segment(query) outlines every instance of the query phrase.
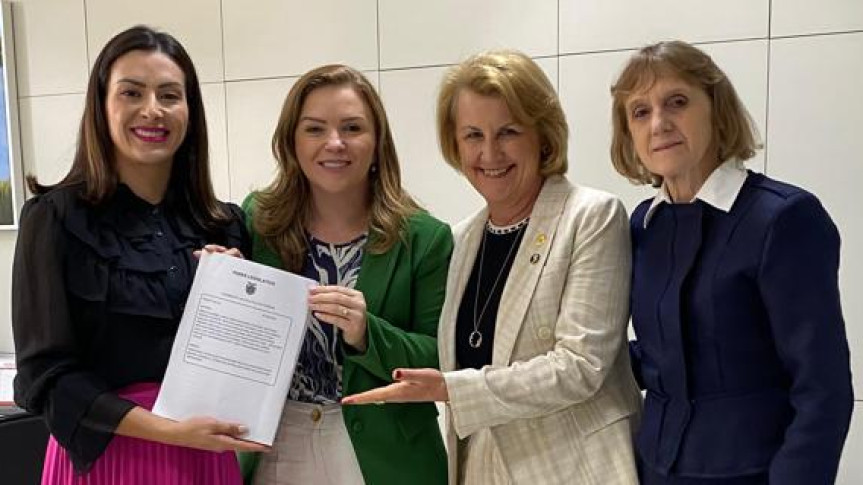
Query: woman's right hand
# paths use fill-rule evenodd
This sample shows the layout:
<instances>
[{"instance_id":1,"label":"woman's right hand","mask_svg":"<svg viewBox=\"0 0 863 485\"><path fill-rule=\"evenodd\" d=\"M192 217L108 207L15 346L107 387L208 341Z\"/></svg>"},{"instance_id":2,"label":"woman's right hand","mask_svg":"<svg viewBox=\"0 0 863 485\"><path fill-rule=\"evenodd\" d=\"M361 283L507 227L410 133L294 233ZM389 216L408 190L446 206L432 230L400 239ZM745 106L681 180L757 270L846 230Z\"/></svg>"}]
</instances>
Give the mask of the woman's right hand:
<instances>
[{"instance_id":1,"label":"woman's right hand","mask_svg":"<svg viewBox=\"0 0 863 485\"><path fill-rule=\"evenodd\" d=\"M222 422L210 417L194 417L189 419L171 423L167 435L170 444L215 452L232 451L264 452L271 451L269 446L240 439L249 430L241 424Z\"/></svg>"},{"instance_id":2,"label":"woman's right hand","mask_svg":"<svg viewBox=\"0 0 863 485\"><path fill-rule=\"evenodd\" d=\"M269 452L271 447L240 439L248 430L241 424L223 422L210 417L195 417L180 421L174 421L154 414L139 406L129 411L123 418L115 430L116 434L168 444L216 452L231 451Z\"/></svg>"}]
</instances>

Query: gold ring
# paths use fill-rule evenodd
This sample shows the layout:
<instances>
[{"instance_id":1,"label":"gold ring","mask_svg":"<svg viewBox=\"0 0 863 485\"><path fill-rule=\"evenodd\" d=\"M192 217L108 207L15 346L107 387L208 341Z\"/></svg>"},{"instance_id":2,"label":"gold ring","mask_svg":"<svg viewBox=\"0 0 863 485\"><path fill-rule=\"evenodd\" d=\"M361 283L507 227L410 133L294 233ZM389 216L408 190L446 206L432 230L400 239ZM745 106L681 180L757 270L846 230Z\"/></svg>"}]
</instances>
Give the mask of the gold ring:
<instances>
[{"instance_id":1,"label":"gold ring","mask_svg":"<svg viewBox=\"0 0 863 485\"><path fill-rule=\"evenodd\" d=\"M347 317L348 312L348 308L342 306L341 313L343 317Z\"/></svg>"}]
</instances>

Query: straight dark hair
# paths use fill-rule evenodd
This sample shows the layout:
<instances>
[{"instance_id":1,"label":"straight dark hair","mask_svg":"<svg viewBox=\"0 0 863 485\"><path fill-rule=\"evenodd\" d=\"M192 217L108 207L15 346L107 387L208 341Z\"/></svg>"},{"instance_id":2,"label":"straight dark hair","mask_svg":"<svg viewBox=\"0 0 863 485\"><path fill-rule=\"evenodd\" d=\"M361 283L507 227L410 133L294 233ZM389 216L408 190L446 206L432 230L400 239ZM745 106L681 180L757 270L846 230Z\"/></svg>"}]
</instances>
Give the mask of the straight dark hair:
<instances>
[{"instance_id":1,"label":"straight dark hair","mask_svg":"<svg viewBox=\"0 0 863 485\"><path fill-rule=\"evenodd\" d=\"M37 196L56 188L82 184L81 198L95 205L101 204L116 191L118 180L112 141L105 111L107 85L114 62L120 57L132 51L160 52L171 58L183 72L185 77L185 94L189 112L189 121L186 136L174 156L165 200L174 209L189 217L190 221L206 232L218 230L230 220L230 216L215 199L209 169L208 136L200 86L194 65L182 45L172 35L144 26L135 26L116 35L104 47L97 58L89 77L84 110L79 129L76 151L70 171L58 184L41 186L33 174L26 176L28 189Z\"/></svg>"}]
</instances>

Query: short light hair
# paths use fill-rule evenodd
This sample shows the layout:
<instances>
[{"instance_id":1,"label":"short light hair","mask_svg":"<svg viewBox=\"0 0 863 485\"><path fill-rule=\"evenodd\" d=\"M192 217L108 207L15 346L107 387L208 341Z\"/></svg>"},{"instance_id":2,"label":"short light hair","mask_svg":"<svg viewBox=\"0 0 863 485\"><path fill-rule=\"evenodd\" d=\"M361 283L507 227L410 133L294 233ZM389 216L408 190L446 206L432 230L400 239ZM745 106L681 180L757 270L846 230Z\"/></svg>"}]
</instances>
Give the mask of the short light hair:
<instances>
[{"instance_id":1,"label":"short light hair","mask_svg":"<svg viewBox=\"0 0 863 485\"><path fill-rule=\"evenodd\" d=\"M711 118L713 141L720 163L732 159L740 163L753 157L761 146L755 125L728 78L707 54L692 45L682 41L664 41L643 47L631 57L611 89L613 133L611 147L611 160L615 169L635 184L649 184L659 187L662 183L662 176L649 172L637 155L628 126L626 102L634 94L650 89L658 79L668 76L677 77L688 84L702 88L712 102Z\"/></svg>"},{"instance_id":2,"label":"short light hair","mask_svg":"<svg viewBox=\"0 0 863 485\"><path fill-rule=\"evenodd\" d=\"M552 84L539 66L528 56L518 51L502 50L479 53L448 70L442 81L437 102L437 129L440 148L446 162L460 172L461 164L458 151L455 121L455 107L459 93L465 89L480 95L501 97L518 123L536 128L540 141L540 174L545 177L556 174L565 174L568 167L567 155L568 127L560 101Z\"/></svg>"}]
</instances>

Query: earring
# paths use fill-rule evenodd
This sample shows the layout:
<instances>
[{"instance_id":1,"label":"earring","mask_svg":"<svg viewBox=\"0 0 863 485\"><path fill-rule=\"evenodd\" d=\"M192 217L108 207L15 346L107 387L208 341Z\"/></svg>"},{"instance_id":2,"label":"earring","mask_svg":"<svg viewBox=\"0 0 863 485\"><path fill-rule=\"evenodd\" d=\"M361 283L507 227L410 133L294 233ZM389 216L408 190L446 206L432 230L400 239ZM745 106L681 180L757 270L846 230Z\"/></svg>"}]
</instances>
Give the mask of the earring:
<instances>
[{"instance_id":1,"label":"earring","mask_svg":"<svg viewBox=\"0 0 863 485\"><path fill-rule=\"evenodd\" d=\"M375 163L371 165L370 172L372 173L376 173L378 169L376 163Z\"/></svg>"}]
</instances>

